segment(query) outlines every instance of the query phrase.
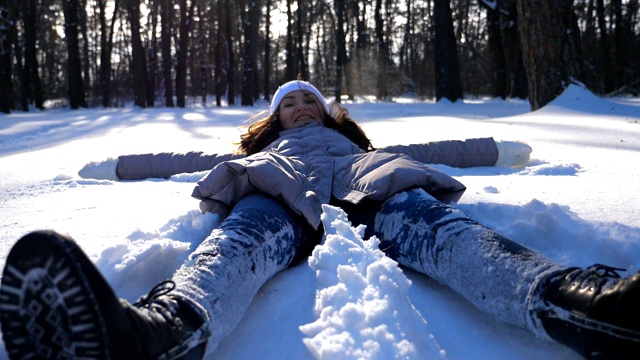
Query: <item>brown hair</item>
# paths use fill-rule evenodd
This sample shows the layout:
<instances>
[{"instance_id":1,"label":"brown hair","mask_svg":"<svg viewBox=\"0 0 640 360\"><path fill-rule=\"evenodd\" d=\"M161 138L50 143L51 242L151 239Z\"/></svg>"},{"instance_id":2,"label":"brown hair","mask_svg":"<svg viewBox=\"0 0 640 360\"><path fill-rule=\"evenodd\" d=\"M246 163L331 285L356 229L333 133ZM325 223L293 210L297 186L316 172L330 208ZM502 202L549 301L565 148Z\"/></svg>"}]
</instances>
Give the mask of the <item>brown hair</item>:
<instances>
[{"instance_id":1,"label":"brown hair","mask_svg":"<svg viewBox=\"0 0 640 360\"><path fill-rule=\"evenodd\" d=\"M270 115L261 119L250 125L245 133L241 135L241 138L237 152L249 155L259 152L279 137L279 133L284 130L279 119L279 110ZM337 103L331 103L331 112L333 116L325 112L324 115L324 126L335 130L346 137L354 143L360 148L366 151L375 150L367 136L357 123L349 116L349 111Z\"/></svg>"}]
</instances>

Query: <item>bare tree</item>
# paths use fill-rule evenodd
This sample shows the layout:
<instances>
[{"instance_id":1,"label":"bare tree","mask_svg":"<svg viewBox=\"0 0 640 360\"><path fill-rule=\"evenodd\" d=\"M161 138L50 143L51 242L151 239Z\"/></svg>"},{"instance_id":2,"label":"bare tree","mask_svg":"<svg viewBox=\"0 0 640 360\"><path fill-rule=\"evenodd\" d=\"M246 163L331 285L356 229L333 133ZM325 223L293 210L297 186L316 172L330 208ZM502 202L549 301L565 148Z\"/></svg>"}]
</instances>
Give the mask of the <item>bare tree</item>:
<instances>
[{"instance_id":1,"label":"bare tree","mask_svg":"<svg viewBox=\"0 0 640 360\"><path fill-rule=\"evenodd\" d=\"M445 98L453 102L457 101L463 97L457 53L457 46L454 32L452 15L449 0L435 0L434 5L435 39L435 63L436 99L439 100Z\"/></svg>"},{"instance_id":2,"label":"bare tree","mask_svg":"<svg viewBox=\"0 0 640 360\"><path fill-rule=\"evenodd\" d=\"M82 40L81 52L82 52L81 60L82 64L82 74L84 91L85 97L90 88L91 90L92 79L90 67L91 60L90 59L90 41L88 34L87 0L79 0L78 5L79 6L77 15L79 19L77 27L79 32L79 35ZM86 99L85 101L85 107L86 105Z\"/></svg>"},{"instance_id":3,"label":"bare tree","mask_svg":"<svg viewBox=\"0 0 640 360\"><path fill-rule=\"evenodd\" d=\"M243 24L244 29L245 47L243 65L243 74L241 104L244 106L250 106L254 105L255 100L254 96L257 92L255 88L257 83L258 33L261 10L261 2L257 0L250 0L247 4L243 6L244 19Z\"/></svg>"},{"instance_id":4,"label":"bare tree","mask_svg":"<svg viewBox=\"0 0 640 360\"><path fill-rule=\"evenodd\" d=\"M76 109L87 106L84 91L84 86L82 76L82 63L80 57L78 38L78 18L79 4L77 0L62 0L62 5L65 18L65 34L68 52L67 66L68 70L68 77L69 91L68 91L70 107Z\"/></svg>"},{"instance_id":5,"label":"bare tree","mask_svg":"<svg viewBox=\"0 0 640 360\"><path fill-rule=\"evenodd\" d=\"M236 64L234 50L234 44L233 31L234 25L231 6L229 0L225 0L225 7L227 12L227 16L225 22L225 32L227 48L227 97L229 105L235 105L235 68Z\"/></svg>"},{"instance_id":6,"label":"bare tree","mask_svg":"<svg viewBox=\"0 0 640 360\"><path fill-rule=\"evenodd\" d=\"M14 109L14 99L12 73L12 50L13 44L12 40L14 37L16 20L14 16L16 12L9 9L7 0L0 0L0 95L0 112L9 113ZM11 6L15 6L15 2L11 2Z\"/></svg>"},{"instance_id":7,"label":"bare tree","mask_svg":"<svg viewBox=\"0 0 640 360\"><path fill-rule=\"evenodd\" d=\"M335 102L341 102L343 73L343 67L346 61L346 43L344 27L345 17L345 4L344 0L334 0L334 6L336 21L336 29L335 36L337 49L336 64L335 96Z\"/></svg>"},{"instance_id":8,"label":"bare tree","mask_svg":"<svg viewBox=\"0 0 640 360\"><path fill-rule=\"evenodd\" d=\"M214 88L216 99L216 106L222 106L222 98L224 94L225 84L225 68L223 64L226 53L227 47L225 42L226 38L224 34L225 29L226 15L225 9L219 1L217 5L219 11L216 11L219 15L217 24L216 39L214 54L214 81L215 85Z\"/></svg>"},{"instance_id":9,"label":"bare tree","mask_svg":"<svg viewBox=\"0 0 640 360\"><path fill-rule=\"evenodd\" d=\"M265 30L265 39L264 52L263 69L263 73L264 81L263 79L264 101L270 101L271 77L271 33L270 35L271 27L271 14L270 16L272 0L266 0L266 7Z\"/></svg>"},{"instance_id":10,"label":"bare tree","mask_svg":"<svg viewBox=\"0 0 640 360\"><path fill-rule=\"evenodd\" d=\"M21 83L23 99L23 105L26 100L34 104L37 109L44 109L44 99L39 71L37 55L38 51L37 46L37 34L38 10L38 4L37 0L30 0L22 2L24 31L24 76ZM23 107L24 110L28 110L28 107Z\"/></svg>"},{"instance_id":11,"label":"bare tree","mask_svg":"<svg viewBox=\"0 0 640 360\"><path fill-rule=\"evenodd\" d=\"M189 48L189 39L192 26L193 13L195 4L193 0L187 5L187 0L180 0L180 15L179 34L178 47L176 51L177 56L176 71L176 81L175 85L176 93L176 102L177 106L182 108L185 107L186 90L187 86L187 64Z\"/></svg>"},{"instance_id":12,"label":"bare tree","mask_svg":"<svg viewBox=\"0 0 640 360\"><path fill-rule=\"evenodd\" d=\"M294 36L294 28L295 20L292 9L293 0L286 0L286 13L287 23L286 32L285 55L285 80L291 80L297 77L298 70L296 67L297 62L296 60L296 56Z\"/></svg>"},{"instance_id":13,"label":"bare tree","mask_svg":"<svg viewBox=\"0 0 640 360\"><path fill-rule=\"evenodd\" d=\"M156 86L156 81L158 70L158 37L157 33L159 12L161 4L159 0L149 0L149 5L150 9L148 16L148 32L150 37L147 48L148 54L148 72L147 93L153 94L151 98L152 103L155 104Z\"/></svg>"},{"instance_id":14,"label":"bare tree","mask_svg":"<svg viewBox=\"0 0 640 360\"><path fill-rule=\"evenodd\" d=\"M492 96L503 98L507 98L507 79L506 62L502 46L501 32L500 27L500 11L498 1L493 1L479 0L479 4L485 8L487 16L487 33L488 39L487 46L491 61L490 62L493 71L493 79Z\"/></svg>"},{"instance_id":15,"label":"bare tree","mask_svg":"<svg viewBox=\"0 0 640 360\"><path fill-rule=\"evenodd\" d=\"M382 0L376 0L374 16L375 20L375 34L377 45L378 55L376 63L377 63L377 82L376 86L377 90L377 99L386 99L388 95L387 70L388 47L385 39L384 24L382 13Z\"/></svg>"},{"instance_id":16,"label":"bare tree","mask_svg":"<svg viewBox=\"0 0 640 360\"><path fill-rule=\"evenodd\" d=\"M120 0L113 1L113 12L110 24L111 25L107 26L106 13L106 6L107 0L98 0L100 31L100 62L99 79L102 97L102 104L105 108L111 106L111 75L112 71L111 58L113 47L114 28L120 7Z\"/></svg>"},{"instance_id":17,"label":"bare tree","mask_svg":"<svg viewBox=\"0 0 640 360\"><path fill-rule=\"evenodd\" d=\"M501 0L498 2L500 15L502 49L505 55L506 65L508 76L509 93L508 97L515 98L528 99L528 94L527 77L524 67L521 44L518 29L518 21L517 0Z\"/></svg>"},{"instance_id":18,"label":"bare tree","mask_svg":"<svg viewBox=\"0 0 640 360\"><path fill-rule=\"evenodd\" d=\"M539 109L560 95L572 80L581 80L581 66L576 18L573 12L573 0L558 0L554 1L542 0L518 0L518 19L519 29L523 51L523 59L527 74L529 87L529 100L532 110Z\"/></svg>"},{"instance_id":19,"label":"bare tree","mask_svg":"<svg viewBox=\"0 0 640 360\"><path fill-rule=\"evenodd\" d=\"M46 99L69 98L75 108L81 100L73 100L81 80L85 96L100 97L102 106L111 106L133 98L139 106L153 106L156 94L163 94L164 106L186 106L186 96L200 94L205 103L209 91L215 91L216 105L221 106L224 95L232 106L239 92L244 105L250 105L263 94L268 99L275 83L300 77L311 81L340 101L340 96L375 95L382 100L408 91L423 96L457 100L464 94L526 98L534 88L533 100L543 93L555 93L571 79L579 79L597 94L639 93L640 89L640 60L631 53L640 43L640 29L637 25L640 0L530 0L429 0L425 1L359 0L308 1L300 0L259 1L145 0L145 19L141 18L143 0L22 0L18 1L0 0L0 90L4 95L0 102L0 111L27 110L33 106L42 108ZM60 34L72 4L77 18L70 37ZM272 23L276 11L282 11L287 33L278 33ZM65 48L68 41L77 43L79 56ZM551 64L559 61L569 68L557 70ZM209 85L210 68L213 63L214 86ZM562 79L555 91L549 90L558 77ZM591 50L580 55L579 47ZM535 107L547 101L538 99Z\"/></svg>"},{"instance_id":20,"label":"bare tree","mask_svg":"<svg viewBox=\"0 0 640 360\"><path fill-rule=\"evenodd\" d=\"M201 4L196 6L196 15L199 20L197 23L198 27L198 46L199 64L198 68L201 87L201 100L204 105L206 105L208 96L210 77L209 55L210 53L207 38L208 33L204 29L206 21L204 21L206 8Z\"/></svg>"},{"instance_id":21,"label":"bare tree","mask_svg":"<svg viewBox=\"0 0 640 360\"><path fill-rule=\"evenodd\" d=\"M161 18L161 52L163 87L164 90L165 106L170 107L174 107L173 90L173 84L172 75L173 61L171 49L172 43L173 13L172 0L161 0L161 10L160 14Z\"/></svg>"},{"instance_id":22,"label":"bare tree","mask_svg":"<svg viewBox=\"0 0 640 360\"><path fill-rule=\"evenodd\" d=\"M149 96L147 93L147 84L148 78L146 57L140 33L140 21L139 0L126 0L127 5L128 17L131 28L131 36L132 58L131 70L134 94L134 101L135 105L143 108L154 105L148 102Z\"/></svg>"}]
</instances>

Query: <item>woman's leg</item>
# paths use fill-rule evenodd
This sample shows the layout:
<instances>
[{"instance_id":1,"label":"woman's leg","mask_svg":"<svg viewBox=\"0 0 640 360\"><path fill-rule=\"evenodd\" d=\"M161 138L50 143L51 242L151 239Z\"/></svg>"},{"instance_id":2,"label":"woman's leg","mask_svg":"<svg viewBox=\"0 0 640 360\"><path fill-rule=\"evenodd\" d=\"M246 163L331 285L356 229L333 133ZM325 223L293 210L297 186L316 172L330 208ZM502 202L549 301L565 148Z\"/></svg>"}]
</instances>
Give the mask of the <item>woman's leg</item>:
<instances>
[{"instance_id":1,"label":"woman's leg","mask_svg":"<svg viewBox=\"0 0 640 360\"><path fill-rule=\"evenodd\" d=\"M536 285L564 269L535 252L531 251L479 224L468 217L461 211L438 201L422 190L413 190L396 195L383 204L375 219L375 233L381 240L380 248L402 265L427 275L452 288L485 312L505 321L528 328L540 334L539 327L531 317L532 293L536 291Z\"/></svg>"},{"instance_id":2,"label":"woman's leg","mask_svg":"<svg viewBox=\"0 0 640 360\"><path fill-rule=\"evenodd\" d=\"M220 340L230 333L237 325L257 292L264 283L278 272L307 255L319 240L317 233L310 228L307 223L280 203L264 195L254 194L241 200L232 210L230 214L194 252L173 277L176 284L175 294L195 301L206 309L210 319L211 331L208 347L211 350L217 347Z\"/></svg>"},{"instance_id":3,"label":"woman's leg","mask_svg":"<svg viewBox=\"0 0 640 360\"><path fill-rule=\"evenodd\" d=\"M439 202L422 190L412 190L397 195L386 201L377 212L374 229L381 241L380 248L401 264L425 274L449 286L485 312L505 321L528 328L538 336L551 338L573 349L587 358L627 358L640 356L640 272L623 279L611 267L596 265L584 269L563 267L475 222L459 210Z\"/></svg>"},{"instance_id":4,"label":"woman's leg","mask_svg":"<svg viewBox=\"0 0 640 360\"><path fill-rule=\"evenodd\" d=\"M0 294L0 320L5 348L11 359L41 358L52 359L90 358L97 359L198 359L203 357L209 332L209 324L204 309L189 300L172 296L173 282L167 281L159 284L133 304L119 299L94 264L71 238L53 231L35 231L24 236L13 246L8 256L1 281Z\"/></svg>"},{"instance_id":5,"label":"woman's leg","mask_svg":"<svg viewBox=\"0 0 640 360\"><path fill-rule=\"evenodd\" d=\"M179 269L174 280L160 283L134 304L119 299L93 263L71 238L52 231L39 231L28 234L19 240L8 255L0 286L0 323L6 350L12 358L76 358L81 357L123 359L196 359L202 357L207 346L211 350L237 323L257 291L267 279L308 253L318 239L303 221L272 199L258 195L252 195L239 202L230 215L197 249L188 263Z\"/></svg>"}]
</instances>

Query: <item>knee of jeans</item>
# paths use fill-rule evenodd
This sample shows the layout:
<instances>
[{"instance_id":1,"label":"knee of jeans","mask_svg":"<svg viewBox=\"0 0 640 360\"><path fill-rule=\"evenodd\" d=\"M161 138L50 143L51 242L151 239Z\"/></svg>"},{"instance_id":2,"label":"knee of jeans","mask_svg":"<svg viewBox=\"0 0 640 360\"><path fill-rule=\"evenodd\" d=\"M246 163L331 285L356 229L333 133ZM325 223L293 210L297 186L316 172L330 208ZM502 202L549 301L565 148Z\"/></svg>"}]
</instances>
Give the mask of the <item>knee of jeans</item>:
<instances>
[{"instance_id":1,"label":"knee of jeans","mask_svg":"<svg viewBox=\"0 0 640 360\"><path fill-rule=\"evenodd\" d=\"M412 224L425 221L428 223L434 222L450 213L454 209L449 206L439 201L421 189L416 189L397 194L386 201L382 206L375 220L376 227L387 218L395 218L396 222Z\"/></svg>"},{"instance_id":2,"label":"knee of jeans","mask_svg":"<svg viewBox=\"0 0 640 360\"><path fill-rule=\"evenodd\" d=\"M235 205L232 210L263 209L279 209L284 208L284 205L280 202L273 198L264 194L257 192L259 193L253 193L246 196L239 200Z\"/></svg>"}]
</instances>

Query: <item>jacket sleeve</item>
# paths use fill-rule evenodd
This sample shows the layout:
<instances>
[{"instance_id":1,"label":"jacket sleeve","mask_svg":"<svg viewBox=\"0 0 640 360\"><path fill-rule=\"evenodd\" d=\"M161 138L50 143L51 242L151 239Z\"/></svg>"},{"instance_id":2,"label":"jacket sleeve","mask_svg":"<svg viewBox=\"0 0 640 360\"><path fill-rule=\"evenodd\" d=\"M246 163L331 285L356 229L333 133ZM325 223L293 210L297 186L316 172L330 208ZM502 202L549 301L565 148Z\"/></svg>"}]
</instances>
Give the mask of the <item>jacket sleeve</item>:
<instances>
[{"instance_id":1,"label":"jacket sleeve","mask_svg":"<svg viewBox=\"0 0 640 360\"><path fill-rule=\"evenodd\" d=\"M210 170L218 164L225 161L236 159L245 157L241 154L205 154L201 152L190 152L186 153L166 153L148 154L126 155L118 157L117 176L122 180L138 180L150 178L168 178L175 174L196 172Z\"/></svg>"},{"instance_id":2,"label":"jacket sleeve","mask_svg":"<svg viewBox=\"0 0 640 360\"><path fill-rule=\"evenodd\" d=\"M386 152L405 154L418 161L427 164L441 164L453 167L464 168L482 166L494 166L498 157L498 150L495 142L493 138L480 138L476 139L469 139L461 141L455 140L432 142L422 144L400 145L394 145L379 149Z\"/></svg>"},{"instance_id":3,"label":"jacket sleeve","mask_svg":"<svg viewBox=\"0 0 640 360\"><path fill-rule=\"evenodd\" d=\"M216 213L224 217L227 215L227 209L229 209L239 200L249 194L256 191L256 188L250 183L247 171L247 166L251 161L251 157L234 161L223 162L216 166L205 176L197 183L192 193L192 197L201 200L200 209L203 213L208 212Z\"/></svg>"},{"instance_id":4,"label":"jacket sleeve","mask_svg":"<svg viewBox=\"0 0 640 360\"><path fill-rule=\"evenodd\" d=\"M372 200L382 201L401 191L417 187L422 188L439 200L445 202L457 201L466 189L464 185L454 178L436 169L402 154L394 154L381 151L376 151L353 156L354 162L347 162L337 159L334 163L335 172L339 175L334 176L332 187L333 194L337 199L357 203L366 197Z\"/></svg>"}]
</instances>

